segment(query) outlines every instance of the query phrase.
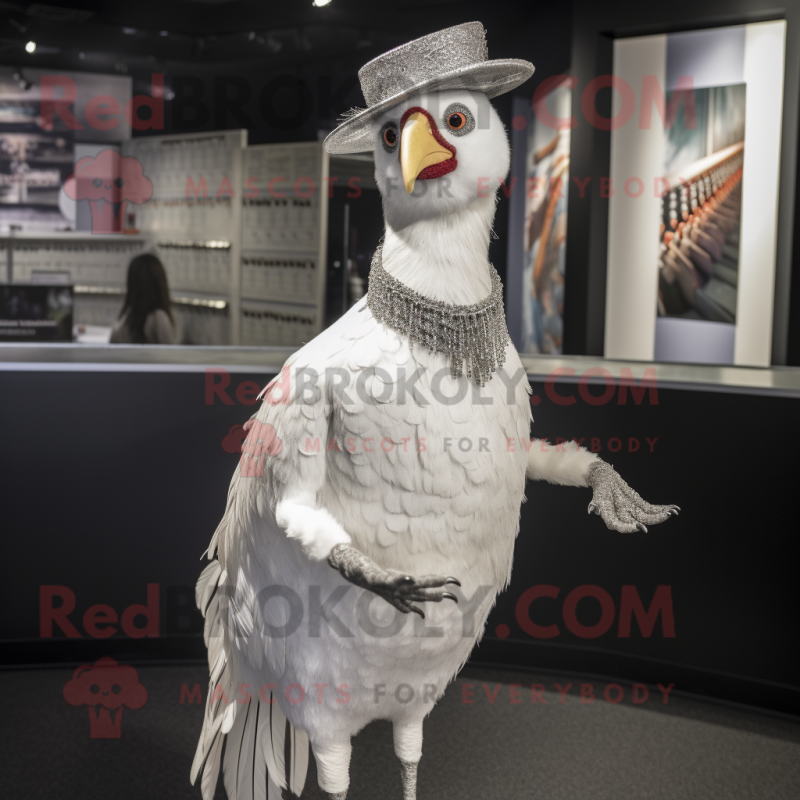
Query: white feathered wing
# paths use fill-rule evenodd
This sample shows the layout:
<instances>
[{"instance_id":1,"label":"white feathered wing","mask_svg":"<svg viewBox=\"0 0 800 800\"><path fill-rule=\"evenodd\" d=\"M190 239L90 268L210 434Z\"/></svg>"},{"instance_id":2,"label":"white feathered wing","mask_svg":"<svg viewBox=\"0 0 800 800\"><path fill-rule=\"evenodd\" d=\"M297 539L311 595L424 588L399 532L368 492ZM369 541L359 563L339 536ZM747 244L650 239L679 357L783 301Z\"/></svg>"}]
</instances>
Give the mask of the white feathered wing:
<instances>
[{"instance_id":1,"label":"white feathered wing","mask_svg":"<svg viewBox=\"0 0 800 800\"><path fill-rule=\"evenodd\" d=\"M205 619L204 638L208 650L210 677L203 726L191 770L192 785L200 775L203 800L213 800L221 766L226 793L231 800L280 800L283 787L299 797L304 787L309 757L309 742L305 733L294 728L281 711L272 692L261 691L253 698L249 692L241 691L234 664L228 655L224 623L232 593L219 561L214 559L202 572L196 587L196 602Z\"/></svg>"}]
</instances>

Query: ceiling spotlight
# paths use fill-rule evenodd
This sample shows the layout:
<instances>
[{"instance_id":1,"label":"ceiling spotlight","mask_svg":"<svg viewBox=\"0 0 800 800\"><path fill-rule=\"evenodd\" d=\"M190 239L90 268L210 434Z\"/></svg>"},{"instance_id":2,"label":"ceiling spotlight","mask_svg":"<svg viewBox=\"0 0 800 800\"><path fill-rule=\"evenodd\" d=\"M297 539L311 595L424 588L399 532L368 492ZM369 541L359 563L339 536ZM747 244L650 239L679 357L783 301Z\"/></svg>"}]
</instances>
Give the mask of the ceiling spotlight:
<instances>
[{"instance_id":1,"label":"ceiling spotlight","mask_svg":"<svg viewBox=\"0 0 800 800\"><path fill-rule=\"evenodd\" d=\"M329 5L331 2L331 0L312 0L312 5L315 7L323 7Z\"/></svg>"},{"instance_id":2,"label":"ceiling spotlight","mask_svg":"<svg viewBox=\"0 0 800 800\"><path fill-rule=\"evenodd\" d=\"M135 28L129 27L123 27L122 32L126 35L133 35L137 32Z\"/></svg>"},{"instance_id":3,"label":"ceiling spotlight","mask_svg":"<svg viewBox=\"0 0 800 800\"><path fill-rule=\"evenodd\" d=\"M34 41L30 41L25 45L25 49L27 53L32 54L36 49L36 44Z\"/></svg>"},{"instance_id":4,"label":"ceiling spotlight","mask_svg":"<svg viewBox=\"0 0 800 800\"><path fill-rule=\"evenodd\" d=\"M256 33L252 31L248 33L248 39L249 41L253 41L256 37Z\"/></svg>"},{"instance_id":5,"label":"ceiling spotlight","mask_svg":"<svg viewBox=\"0 0 800 800\"><path fill-rule=\"evenodd\" d=\"M160 32L160 36L165 37L169 36L169 32L165 30L161 30Z\"/></svg>"},{"instance_id":6,"label":"ceiling spotlight","mask_svg":"<svg viewBox=\"0 0 800 800\"><path fill-rule=\"evenodd\" d=\"M79 58L82 60L86 59L85 58L85 53L83 52L79 52Z\"/></svg>"}]
</instances>

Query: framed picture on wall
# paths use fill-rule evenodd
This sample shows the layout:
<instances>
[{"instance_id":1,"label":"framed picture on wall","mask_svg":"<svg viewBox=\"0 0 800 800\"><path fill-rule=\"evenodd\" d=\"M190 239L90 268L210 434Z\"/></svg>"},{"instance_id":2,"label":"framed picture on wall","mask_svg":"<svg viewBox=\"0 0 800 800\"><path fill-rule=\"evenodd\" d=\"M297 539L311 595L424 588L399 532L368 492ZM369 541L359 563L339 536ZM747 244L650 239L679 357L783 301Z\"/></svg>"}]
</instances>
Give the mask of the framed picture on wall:
<instances>
[{"instance_id":1,"label":"framed picture on wall","mask_svg":"<svg viewBox=\"0 0 800 800\"><path fill-rule=\"evenodd\" d=\"M766 365L770 364L777 241L778 195L786 22L780 21L614 40L612 100L605 336L606 357L693 363Z\"/></svg>"},{"instance_id":2,"label":"framed picture on wall","mask_svg":"<svg viewBox=\"0 0 800 800\"><path fill-rule=\"evenodd\" d=\"M513 144L514 163L508 191L512 203L508 272L509 291L507 304L510 333L520 353L557 355L563 353L564 298L567 221L567 188L569 184L571 84L566 75L564 81L537 95L533 103L515 97Z\"/></svg>"}]
</instances>

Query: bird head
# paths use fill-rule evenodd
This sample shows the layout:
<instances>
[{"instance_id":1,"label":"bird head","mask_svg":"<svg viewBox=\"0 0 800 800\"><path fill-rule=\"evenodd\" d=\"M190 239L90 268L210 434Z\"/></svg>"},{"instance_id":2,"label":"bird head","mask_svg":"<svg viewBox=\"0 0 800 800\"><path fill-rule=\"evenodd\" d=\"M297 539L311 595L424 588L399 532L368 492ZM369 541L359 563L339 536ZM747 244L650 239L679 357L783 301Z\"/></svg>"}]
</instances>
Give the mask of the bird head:
<instances>
[{"instance_id":1,"label":"bird head","mask_svg":"<svg viewBox=\"0 0 800 800\"><path fill-rule=\"evenodd\" d=\"M447 90L415 95L376 118L371 131L375 141L375 175L382 197L386 222L397 231L416 221L453 214L478 203L494 205L495 191L508 172L510 164L510 151L505 129L497 113L484 94L465 90Z\"/></svg>"}]
</instances>

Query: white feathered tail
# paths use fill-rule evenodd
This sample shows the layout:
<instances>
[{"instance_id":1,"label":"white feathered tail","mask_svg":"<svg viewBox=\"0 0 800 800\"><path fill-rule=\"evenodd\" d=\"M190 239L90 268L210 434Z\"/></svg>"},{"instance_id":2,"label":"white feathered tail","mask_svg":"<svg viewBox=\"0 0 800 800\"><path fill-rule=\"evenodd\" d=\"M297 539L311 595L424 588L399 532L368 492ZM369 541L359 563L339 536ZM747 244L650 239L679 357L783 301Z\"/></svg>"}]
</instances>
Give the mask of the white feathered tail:
<instances>
[{"instance_id":1,"label":"white feathered tail","mask_svg":"<svg viewBox=\"0 0 800 800\"><path fill-rule=\"evenodd\" d=\"M254 697L248 702L240 702L235 676L226 651L219 590L226 577L218 560L214 559L203 571L196 586L196 602L205 619L204 638L208 651L210 677L203 726L191 770L191 783L195 783L200 774L203 800L213 800L221 766L228 800L281 800L281 789L287 789L295 796L300 797L305 783L309 757L309 741L305 732L295 729L281 711L272 694Z\"/></svg>"}]
</instances>

